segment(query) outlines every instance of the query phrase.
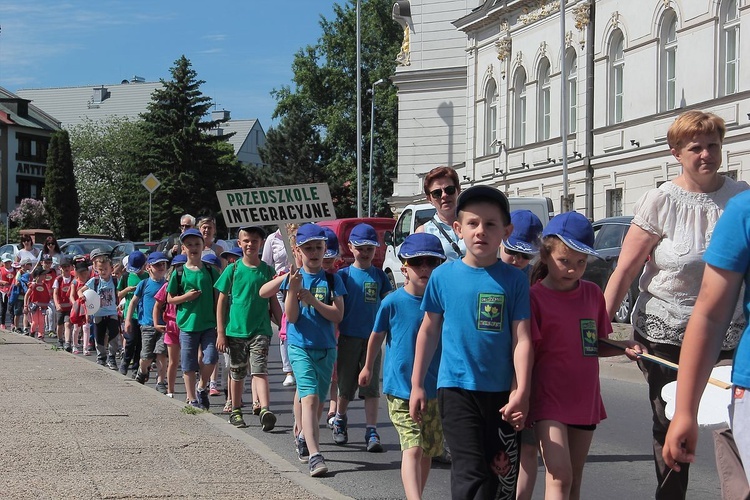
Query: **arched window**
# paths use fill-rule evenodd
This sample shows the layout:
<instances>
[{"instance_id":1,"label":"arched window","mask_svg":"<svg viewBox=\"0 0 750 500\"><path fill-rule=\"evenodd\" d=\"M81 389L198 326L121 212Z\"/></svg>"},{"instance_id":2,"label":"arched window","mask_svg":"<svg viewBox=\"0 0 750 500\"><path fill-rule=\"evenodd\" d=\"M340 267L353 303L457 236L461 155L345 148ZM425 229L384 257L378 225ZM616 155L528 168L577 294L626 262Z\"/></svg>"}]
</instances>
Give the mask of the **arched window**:
<instances>
[{"instance_id":1,"label":"arched window","mask_svg":"<svg viewBox=\"0 0 750 500\"><path fill-rule=\"evenodd\" d=\"M497 152L497 88L494 79L491 79L487 85L485 93L485 135L484 142L485 146L484 151L485 155Z\"/></svg>"},{"instance_id":2,"label":"arched window","mask_svg":"<svg viewBox=\"0 0 750 500\"><path fill-rule=\"evenodd\" d=\"M677 23L677 19L674 11L670 9L665 14L662 22L660 39L661 43L660 82L660 93L661 111L667 111L675 109L677 105L676 59L677 53L677 39L676 35Z\"/></svg>"},{"instance_id":3,"label":"arched window","mask_svg":"<svg viewBox=\"0 0 750 500\"><path fill-rule=\"evenodd\" d=\"M721 29L721 49L722 53L720 59L722 66L720 73L722 80L720 87L724 95L730 95L738 92L738 85L740 52L739 38L740 20L737 0L726 0L722 2L720 19L722 24Z\"/></svg>"},{"instance_id":4,"label":"arched window","mask_svg":"<svg viewBox=\"0 0 750 500\"><path fill-rule=\"evenodd\" d=\"M615 124L623 121L624 75L624 38L622 32L618 29L613 34L610 41L609 60L609 71L610 75L609 94L609 120L610 124Z\"/></svg>"},{"instance_id":5,"label":"arched window","mask_svg":"<svg viewBox=\"0 0 750 500\"><path fill-rule=\"evenodd\" d=\"M513 110L513 147L519 147L526 144L526 126L527 122L526 113L526 73L523 67L519 67L516 72L513 82L514 89Z\"/></svg>"},{"instance_id":6,"label":"arched window","mask_svg":"<svg viewBox=\"0 0 750 500\"><path fill-rule=\"evenodd\" d=\"M537 123L537 132L538 140L541 141L549 139L551 130L551 99L550 76L550 64L548 58L543 58L540 64L538 74L538 100Z\"/></svg>"},{"instance_id":7,"label":"arched window","mask_svg":"<svg viewBox=\"0 0 750 500\"><path fill-rule=\"evenodd\" d=\"M568 114L568 133L575 133L577 130L577 108L578 104L577 97L577 58L575 50L570 47L566 52L566 65L567 73L566 78L568 103L569 107Z\"/></svg>"}]
</instances>

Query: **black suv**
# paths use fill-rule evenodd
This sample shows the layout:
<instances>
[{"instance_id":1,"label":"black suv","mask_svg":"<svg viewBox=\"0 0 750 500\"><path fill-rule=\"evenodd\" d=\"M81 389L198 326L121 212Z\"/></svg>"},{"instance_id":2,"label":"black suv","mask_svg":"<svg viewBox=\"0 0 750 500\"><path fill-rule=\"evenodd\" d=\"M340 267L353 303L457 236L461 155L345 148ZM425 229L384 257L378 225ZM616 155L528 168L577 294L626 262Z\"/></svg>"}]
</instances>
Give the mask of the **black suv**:
<instances>
[{"instance_id":1,"label":"black suv","mask_svg":"<svg viewBox=\"0 0 750 500\"><path fill-rule=\"evenodd\" d=\"M604 291L610 278L617 265L623 241L630 227L633 216L620 216L602 219L593 223L595 235L594 249L600 254L601 259L591 256L588 259L587 267L582 279L594 282ZM614 320L619 323L628 323L636 300L639 293L638 283L641 273L631 285L623 300L615 314Z\"/></svg>"}]
</instances>

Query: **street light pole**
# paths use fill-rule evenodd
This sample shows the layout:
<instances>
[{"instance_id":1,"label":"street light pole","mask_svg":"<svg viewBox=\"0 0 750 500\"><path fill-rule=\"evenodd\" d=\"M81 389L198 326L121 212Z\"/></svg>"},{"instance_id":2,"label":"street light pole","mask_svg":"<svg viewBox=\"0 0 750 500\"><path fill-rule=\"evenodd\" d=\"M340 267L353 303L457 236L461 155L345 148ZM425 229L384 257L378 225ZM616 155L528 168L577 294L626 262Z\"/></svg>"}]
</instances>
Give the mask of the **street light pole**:
<instances>
[{"instance_id":1,"label":"street light pole","mask_svg":"<svg viewBox=\"0 0 750 500\"><path fill-rule=\"evenodd\" d=\"M371 117L370 140L369 174L368 183L368 217L372 217L372 198L373 176L374 143L374 128L375 106L375 87L385 82L385 80L381 78L373 83L371 89L372 98L371 103Z\"/></svg>"},{"instance_id":2,"label":"street light pole","mask_svg":"<svg viewBox=\"0 0 750 500\"><path fill-rule=\"evenodd\" d=\"M356 138L357 142L356 147L357 177L357 217L362 218L362 147L362 124L361 101L361 35L360 22L361 0L357 0L356 5L356 91L357 109Z\"/></svg>"}]
</instances>

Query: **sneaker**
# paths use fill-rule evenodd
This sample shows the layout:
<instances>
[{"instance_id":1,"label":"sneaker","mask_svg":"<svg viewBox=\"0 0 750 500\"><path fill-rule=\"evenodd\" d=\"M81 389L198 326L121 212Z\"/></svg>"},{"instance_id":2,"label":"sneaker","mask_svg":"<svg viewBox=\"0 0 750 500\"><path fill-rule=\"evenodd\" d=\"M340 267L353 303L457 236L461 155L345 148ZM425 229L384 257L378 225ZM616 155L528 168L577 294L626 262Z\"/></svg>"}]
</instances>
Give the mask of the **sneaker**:
<instances>
[{"instance_id":1,"label":"sneaker","mask_svg":"<svg viewBox=\"0 0 750 500\"><path fill-rule=\"evenodd\" d=\"M334 443L338 445L343 445L347 444L348 440L347 425L347 415L344 415L340 417L334 417L333 428L332 432L333 436Z\"/></svg>"},{"instance_id":2,"label":"sneaker","mask_svg":"<svg viewBox=\"0 0 750 500\"><path fill-rule=\"evenodd\" d=\"M334 425L335 416L335 412L331 412L327 414L327 425L329 429L333 429Z\"/></svg>"},{"instance_id":3,"label":"sneaker","mask_svg":"<svg viewBox=\"0 0 750 500\"><path fill-rule=\"evenodd\" d=\"M226 414L231 413L231 412L233 408L231 399L227 399L223 408L222 413Z\"/></svg>"},{"instance_id":4,"label":"sneaker","mask_svg":"<svg viewBox=\"0 0 750 500\"><path fill-rule=\"evenodd\" d=\"M378 453L383 451L383 447L381 443L380 438L376 430L370 427L366 429L365 438L365 442L367 446L367 451L370 452Z\"/></svg>"},{"instance_id":5,"label":"sneaker","mask_svg":"<svg viewBox=\"0 0 750 500\"><path fill-rule=\"evenodd\" d=\"M198 397L201 404L205 410L209 410L210 406L209 393L207 389L203 389L198 391Z\"/></svg>"},{"instance_id":6,"label":"sneaker","mask_svg":"<svg viewBox=\"0 0 750 500\"><path fill-rule=\"evenodd\" d=\"M295 443L296 449L298 456L299 461L303 463L308 463L309 459L309 451L306 442L305 438L301 435L296 437L295 438Z\"/></svg>"},{"instance_id":7,"label":"sneaker","mask_svg":"<svg viewBox=\"0 0 750 500\"><path fill-rule=\"evenodd\" d=\"M37 339L40 340L44 340L45 337L44 336L42 333L38 333L36 336Z\"/></svg>"},{"instance_id":8,"label":"sneaker","mask_svg":"<svg viewBox=\"0 0 750 500\"><path fill-rule=\"evenodd\" d=\"M221 394L217 387L217 383L213 381L212 380L209 384L209 395L212 396L220 396Z\"/></svg>"},{"instance_id":9,"label":"sneaker","mask_svg":"<svg viewBox=\"0 0 750 500\"><path fill-rule=\"evenodd\" d=\"M309 458L310 477L319 477L324 475L328 472L328 468L323 457L319 452Z\"/></svg>"},{"instance_id":10,"label":"sneaker","mask_svg":"<svg viewBox=\"0 0 750 500\"><path fill-rule=\"evenodd\" d=\"M91 355L91 351L88 349L84 349L83 351L83 355L85 356L89 356Z\"/></svg>"},{"instance_id":11,"label":"sneaker","mask_svg":"<svg viewBox=\"0 0 750 500\"><path fill-rule=\"evenodd\" d=\"M108 359L106 363L106 365L109 369L113 370L117 370L118 368L117 364L114 359Z\"/></svg>"},{"instance_id":12,"label":"sneaker","mask_svg":"<svg viewBox=\"0 0 750 500\"><path fill-rule=\"evenodd\" d=\"M101 366L106 366L106 361L105 359L97 358L97 359L96 363Z\"/></svg>"},{"instance_id":13,"label":"sneaker","mask_svg":"<svg viewBox=\"0 0 750 500\"><path fill-rule=\"evenodd\" d=\"M270 410L266 409L262 409L260 413L260 421L262 428L263 432L270 432L275 426L277 418Z\"/></svg>"},{"instance_id":14,"label":"sneaker","mask_svg":"<svg viewBox=\"0 0 750 500\"><path fill-rule=\"evenodd\" d=\"M233 409L229 418L229 423L233 425L238 428L244 428L247 426L244 420L241 409Z\"/></svg>"},{"instance_id":15,"label":"sneaker","mask_svg":"<svg viewBox=\"0 0 750 500\"><path fill-rule=\"evenodd\" d=\"M256 401L253 402L252 407L253 414L257 416L258 415L260 415L261 411L261 407L260 402L256 400Z\"/></svg>"},{"instance_id":16,"label":"sneaker","mask_svg":"<svg viewBox=\"0 0 750 500\"><path fill-rule=\"evenodd\" d=\"M191 401L190 400L187 404L188 407L193 408L199 410L204 410L204 408L199 401L195 400Z\"/></svg>"},{"instance_id":17,"label":"sneaker","mask_svg":"<svg viewBox=\"0 0 750 500\"><path fill-rule=\"evenodd\" d=\"M72 350L72 346L69 342L65 342L67 343L64 343L63 347L65 351L71 353L73 349Z\"/></svg>"},{"instance_id":18,"label":"sneaker","mask_svg":"<svg viewBox=\"0 0 750 500\"><path fill-rule=\"evenodd\" d=\"M157 382L156 386L156 390L162 394L166 395L168 390L166 382L162 381L163 382Z\"/></svg>"},{"instance_id":19,"label":"sneaker","mask_svg":"<svg viewBox=\"0 0 750 500\"><path fill-rule=\"evenodd\" d=\"M119 367L119 371L122 375L126 376L128 371L128 367L126 363L121 363Z\"/></svg>"},{"instance_id":20,"label":"sneaker","mask_svg":"<svg viewBox=\"0 0 750 500\"><path fill-rule=\"evenodd\" d=\"M445 446L441 454L433 457L431 461L444 464L450 464L452 463L452 459L450 451Z\"/></svg>"},{"instance_id":21,"label":"sneaker","mask_svg":"<svg viewBox=\"0 0 750 500\"><path fill-rule=\"evenodd\" d=\"M174 394L172 393L167 393L166 396L173 399L174 398Z\"/></svg>"},{"instance_id":22,"label":"sneaker","mask_svg":"<svg viewBox=\"0 0 750 500\"><path fill-rule=\"evenodd\" d=\"M283 386L287 387L291 387L296 385L296 381L293 375L294 374L288 373L282 384Z\"/></svg>"},{"instance_id":23,"label":"sneaker","mask_svg":"<svg viewBox=\"0 0 750 500\"><path fill-rule=\"evenodd\" d=\"M54 337L58 337L57 336L56 332L49 330L51 331L47 331L47 336L51 337L50 338Z\"/></svg>"},{"instance_id":24,"label":"sneaker","mask_svg":"<svg viewBox=\"0 0 750 500\"><path fill-rule=\"evenodd\" d=\"M25 335L29 335L30 333L30 332L28 327L24 327L22 330L23 334Z\"/></svg>"},{"instance_id":25,"label":"sneaker","mask_svg":"<svg viewBox=\"0 0 750 500\"><path fill-rule=\"evenodd\" d=\"M149 373L144 373L139 370L138 370L135 377L136 382L137 382L143 385L144 384L148 381L149 377Z\"/></svg>"},{"instance_id":26,"label":"sneaker","mask_svg":"<svg viewBox=\"0 0 750 500\"><path fill-rule=\"evenodd\" d=\"M77 346L74 346L72 349L72 353L77 355L78 354L81 352Z\"/></svg>"}]
</instances>

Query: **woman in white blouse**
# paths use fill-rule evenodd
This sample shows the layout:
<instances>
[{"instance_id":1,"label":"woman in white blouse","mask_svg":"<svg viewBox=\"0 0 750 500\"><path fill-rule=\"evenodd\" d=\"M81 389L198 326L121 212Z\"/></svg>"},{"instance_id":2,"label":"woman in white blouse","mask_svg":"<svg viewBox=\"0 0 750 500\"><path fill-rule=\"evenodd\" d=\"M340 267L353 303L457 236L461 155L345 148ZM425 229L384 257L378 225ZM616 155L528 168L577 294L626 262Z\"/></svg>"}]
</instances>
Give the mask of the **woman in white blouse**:
<instances>
[{"instance_id":1,"label":"woman in white blouse","mask_svg":"<svg viewBox=\"0 0 750 500\"><path fill-rule=\"evenodd\" d=\"M716 115L699 111L689 111L680 115L669 129L667 138L671 153L683 167L679 176L646 193L635 205L633 221L623 244L617 267L609 281L605 293L608 312L612 317L632 282L644 267L639 283L640 294L634 306L631 320L636 340L647 346L649 352L673 362L678 363L683 336L700 288L704 266L702 259L715 225L730 198L750 187L746 182L736 182L718 172L722 162L722 146L726 129L724 121ZM665 404L661 397L662 386L676 379L676 371L642 360L640 366L649 385L649 396L653 413L653 441L657 480L656 498L684 499L688 482L688 466L683 464L681 472L670 471L662 460L662 449L669 422L664 413ZM742 310L739 306L725 336L721 359L730 359L745 325Z\"/></svg>"}]
</instances>

